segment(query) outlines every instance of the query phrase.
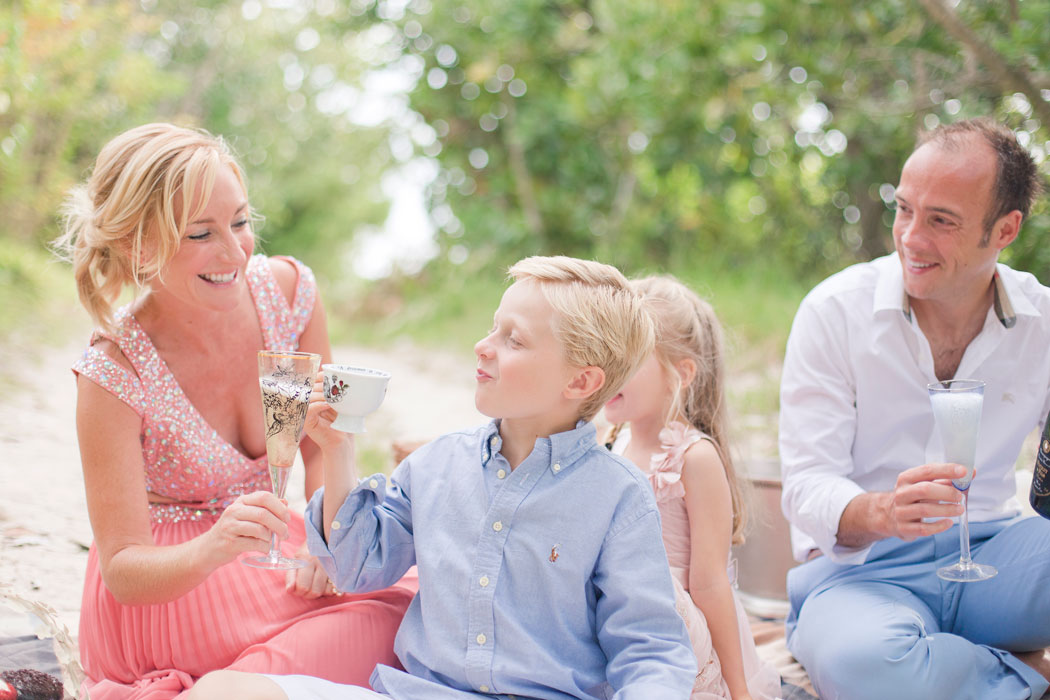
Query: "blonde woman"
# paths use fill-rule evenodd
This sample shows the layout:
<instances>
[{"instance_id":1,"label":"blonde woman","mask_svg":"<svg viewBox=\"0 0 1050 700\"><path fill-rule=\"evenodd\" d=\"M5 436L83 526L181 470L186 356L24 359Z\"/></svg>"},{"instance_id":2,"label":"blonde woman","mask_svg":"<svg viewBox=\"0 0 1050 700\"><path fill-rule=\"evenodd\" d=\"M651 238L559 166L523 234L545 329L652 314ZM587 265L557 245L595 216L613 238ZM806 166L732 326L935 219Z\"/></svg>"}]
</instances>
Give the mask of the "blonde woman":
<instances>
[{"instance_id":1,"label":"blonde woman","mask_svg":"<svg viewBox=\"0 0 1050 700\"><path fill-rule=\"evenodd\" d=\"M286 553L305 552L303 521L270 493L255 357L261 349L304 350L330 358L325 316L311 270L296 260L255 255L252 215L241 170L222 140L203 132L164 124L148 124L122 134L103 147L88 181L71 192L66 204L66 229L57 246L72 262L80 299L97 326L84 355L73 365L78 387L77 428L94 542L90 550L78 635L91 698L172 698L193 685L196 678L214 669L309 673L348 683L365 683L376 662L394 663L393 635L416 587L411 581L367 596L341 597L316 562L286 576L241 565L237 560L243 552L267 550L271 531L284 538ZM318 449L308 438L301 446L308 497L322 481ZM139 292L129 305L114 311L114 300L128 286Z\"/></svg>"},{"instance_id":2,"label":"blonde woman","mask_svg":"<svg viewBox=\"0 0 1050 700\"><path fill-rule=\"evenodd\" d=\"M679 612L685 621L700 666L691 700L776 698L780 687L776 670L759 662L743 609L736 597L728 568L730 545L741 542L746 516L727 441L721 326L711 306L674 278L663 276L632 281L655 325L656 347L625 387L605 405L605 417L617 426L610 442L613 451L630 459L648 476L660 510L664 544L675 581Z\"/></svg>"}]
</instances>

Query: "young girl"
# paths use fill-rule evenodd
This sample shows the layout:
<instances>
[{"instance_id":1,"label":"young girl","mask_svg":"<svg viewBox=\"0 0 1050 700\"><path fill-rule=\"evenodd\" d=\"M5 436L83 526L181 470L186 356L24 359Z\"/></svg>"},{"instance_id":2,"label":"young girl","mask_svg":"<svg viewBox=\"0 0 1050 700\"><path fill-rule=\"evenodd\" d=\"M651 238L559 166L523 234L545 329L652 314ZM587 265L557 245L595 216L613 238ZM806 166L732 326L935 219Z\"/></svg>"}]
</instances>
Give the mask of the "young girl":
<instances>
[{"instance_id":1,"label":"young girl","mask_svg":"<svg viewBox=\"0 0 1050 700\"><path fill-rule=\"evenodd\" d=\"M655 323L656 348L633 377L605 407L605 416L615 426L608 442L613 451L624 455L647 473L660 509L664 543L675 583L678 610L685 621L700 666L691 700L769 700L777 696L780 685L776 670L758 659L744 611L735 594L728 570L730 545L741 542L746 517L727 442L721 329L711 306L673 277L659 276L633 281Z\"/></svg>"}]
</instances>

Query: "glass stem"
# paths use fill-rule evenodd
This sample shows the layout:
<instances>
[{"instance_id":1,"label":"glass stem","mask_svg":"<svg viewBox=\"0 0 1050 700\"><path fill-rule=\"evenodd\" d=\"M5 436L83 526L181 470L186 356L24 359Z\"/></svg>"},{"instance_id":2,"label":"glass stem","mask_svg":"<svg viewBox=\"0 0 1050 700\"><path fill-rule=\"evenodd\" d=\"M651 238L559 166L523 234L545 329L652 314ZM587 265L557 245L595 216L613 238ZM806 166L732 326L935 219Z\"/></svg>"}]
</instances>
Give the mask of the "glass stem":
<instances>
[{"instance_id":1,"label":"glass stem","mask_svg":"<svg viewBox=\"0 0 1050 700\"><path fill-rule=\"evenodd\" d=\"M275 562L279 560L281 556L279 548L279 541L276 533L271 533L270 549L267 556L270 560ZM967 552L967 560L968 558L968 550Z\"/></svg>"},{"instance_id":2,"label":"glass stem","mask_svg":"<svg viewBox=\"0 0 1050 700\"><path fill-rule=\"evenodd\" d=\"M972 566L970 550L970 544L968 518L968 489L963 492L962 504L963 508L959 523L960 543L960 566L966 567Z\"/></svg>"}]
</instances>

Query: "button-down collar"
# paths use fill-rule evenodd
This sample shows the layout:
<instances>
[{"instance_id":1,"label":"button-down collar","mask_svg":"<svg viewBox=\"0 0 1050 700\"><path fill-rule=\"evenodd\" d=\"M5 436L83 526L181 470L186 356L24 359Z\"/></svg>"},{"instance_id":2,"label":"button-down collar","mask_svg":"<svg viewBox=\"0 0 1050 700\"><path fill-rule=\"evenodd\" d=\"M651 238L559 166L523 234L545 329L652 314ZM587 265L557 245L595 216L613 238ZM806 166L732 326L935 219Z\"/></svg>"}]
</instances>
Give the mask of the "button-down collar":
<instances>
[{"instance_id":1,"label":"button-down collar","mask_svg":"<svg viewBox=\"0 0 1050 700\"><path fill-rule=\"evenodd\" d=\"M595 444L596 436L594 425L580 419L573 430L555 434L542 440L549 442L550 446L550 471L556 475L564 473L579 461L579 459Z\"/></svg>"},{"instance_id":2,"label":"button-down collar","mask_svg":"<svg viewBox=\"0 0 1050 700\"><path fill-rule=\"evenodd\" d=\"M482 439L479 443L480 447L480 460L483 467L489 466L493 459L499 452L502 446L502 441L499 432L500 419L494 419L488 424L484 430Z\"/></svg>"},{"instance_id":3,"label":"button-down collar","mask_svg":"<svg viewBox=\"0 0 1050 700\"><path fill-rule=\"evenodd\" d=\"M548 454L550 472L556 475L563 473L578 461L589 449L595 438L595 430L593 424L579 419L574 429L552 435L548 438L537 438L533 453L540 452ZM494 419L486 427L480 445L480 458L482 466L487 468L496 464L496 458L502 446L502 440L499 433L500 419Z\"/></svg>"}]
</instances>

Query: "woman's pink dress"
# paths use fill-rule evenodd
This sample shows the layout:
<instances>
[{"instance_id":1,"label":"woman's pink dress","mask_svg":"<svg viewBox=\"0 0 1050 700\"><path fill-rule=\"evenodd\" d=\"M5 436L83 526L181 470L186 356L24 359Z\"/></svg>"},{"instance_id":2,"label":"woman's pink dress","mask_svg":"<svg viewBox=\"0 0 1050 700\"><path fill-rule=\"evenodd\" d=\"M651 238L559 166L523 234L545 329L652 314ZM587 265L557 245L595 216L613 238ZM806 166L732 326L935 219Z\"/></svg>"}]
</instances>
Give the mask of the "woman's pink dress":
<instances>
[{"instance_id":1,"label":"woman's pink dress","mask_svg":"<svg viewBox=\"0 0 1050 700\"><path fill-rule=\"evenodd\" d=\"M726 700L732 697L723 677L704 614L695 604L688 591L690 562L690 527L681 475L686 450L700 439L711 439L693 427L674 421L659 434L663 452L653 454L648 468L643 468L653 489L661 517L662 534L675 588L677 610L684 620L698 663L699 671L690 700ZM742 649L742 660L749 691L755 700L772 700L780 695L780 679L774 667L761 661L758 657L746 614L734 590L734 597ZM612 450L620 455L624 452L630 440L630 431L626 427L618 435ZM731 570L731 580L736 582Z\"/></svg>"},{"instance_id":2,"label":"woman's pink dress","mask_svg":"<svg viewBox=\"0 0 1050 700\"><path fill-rule=\"evenodd\" d=\"M285 573L258 569L234 561L214 571L203 583L178 599L165 604L133 606L118 603L102 582L95 545L90 548L78 635L81 661L88 678L85 684L92 700L165 699L176 697L207 671L225 668L254 672L311 674L343 683L365 685L376 663L399 665L392 649L395 633L417 586L411 577L393 587L370 594L309 600L285 591ZM172 505L150 504L152 535L158 546L182 543L208 530L224 508L240 494L271 489L265 456L252 460L222 439L189 401L137 320L124 309L118 315L114 334L97 335L73 369L120 398L142 417L141 437L147 490L180 501ZM317 290L311 270L292 259L300 274L292 305L281 292L264 255L250 260L247 277L267 349L295 349L312 312ZM137 372L131 373L92 345L100 336L115 342ZM292 534L281 547L289 555L304 541L303 519L297 513L292 520Z\"/></svg>"}]
</instances>

